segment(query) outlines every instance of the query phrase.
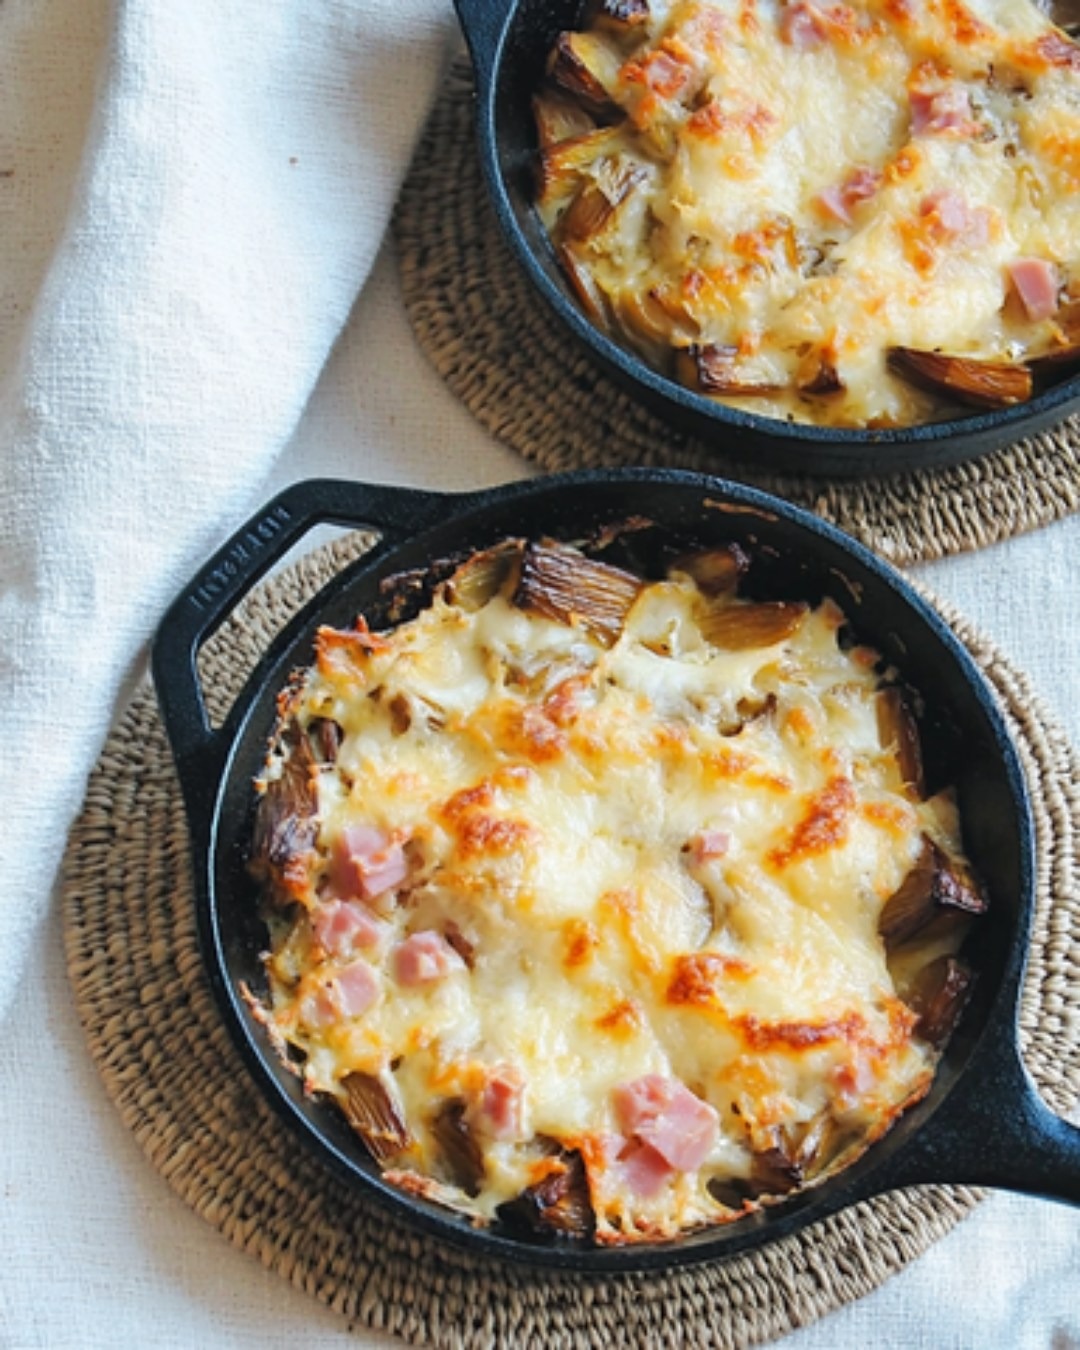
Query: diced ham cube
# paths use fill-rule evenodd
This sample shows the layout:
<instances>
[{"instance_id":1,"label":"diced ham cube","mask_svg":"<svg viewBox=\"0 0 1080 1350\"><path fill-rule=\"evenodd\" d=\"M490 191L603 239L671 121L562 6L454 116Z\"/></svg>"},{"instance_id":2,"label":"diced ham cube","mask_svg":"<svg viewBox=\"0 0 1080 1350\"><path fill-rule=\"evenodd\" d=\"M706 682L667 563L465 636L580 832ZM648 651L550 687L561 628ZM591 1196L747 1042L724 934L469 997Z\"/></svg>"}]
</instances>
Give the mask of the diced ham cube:
<instances>
[{"instance_id":1,"label":"diced ham cube","mask_svg":"<svg viewBox=\"0 0 1080 1350\"><path fill-rule=\"evenodd\" d=\"M638 1127L638 1137L653 1148L673 1167L681 1171L692 1171L699 1167L715 1145L718 1132L718 1116L714 1108L684 1089L682 1095L653 1120Z\"/></svg>"},{"instance_id":2,"label":"diced ham cube","mask_svg":"<svg viewBox=\"0 0 1080 1350\"><path fill-rule=\"evenodd\" d=\"M426 930L409 936L393 950L391 959L393 974L400 985L413 987L441 979L455 971L465 969L465 964L461 957L440 933L433 930Z\"/></svg>"},{"instance_id":3,"label":"diced ham cube","mask_svg":"<svg viewBox=\"0 0 1080 1350\"><path fill-rule=\"evenodd\" d=\"M644 1199L651 1199L658 1195L676 1171L657 1150L647 1143L631 1142L619 1156L617 1165L623 1181L635 1194Z\"/></svg>"},{"instance_id":4,"label":"diced ham cube","mask_svg":"<svg viewBox=\"0 0 1080 1350\"><path fill-rule=\"evenodd\" d=\"M784 7L780 21L780 32L782 40L798 50L807 51L819 46L827 40L829 30L826 18L820 9L808 0L795 0Z\"/></svg>"},{"instance_id":5,"label":"diced ham cube","mask_svg":"<svg viewBox=\"0 0 1080 1350\"><path fill-rule=\"evenodd\" d=\"M408 864L401 842L373 826L364 824L350 824L342 832L334 846L331 869L331 883L338 896L345 899L374 900L396 889L408 876Z\"/></svg>"},{"instance_id":6,"label":"diced ham cube","mask_svg":"<svg viewBox=\"0 0 1080 1350\"><path fill-rule=\"evenodd\" d=\"M303 1021L312 1029L325 1029L342 1020L359 1016L374 1004L379 995L379 984L375 970L367 961L360 959L342 968L325 980L314 990L305 995L300 1004L300 1014Z\"/></svg>"},{"instance_id":7,"label":"diced ham cube","mask_svg":"<svg viewBox=\"0 0 1080 1350\"><path fill-rule=\"evenodd\" d=\"M818 204L826 213L842 223L847 224L851 223L852 218L849 204L846 198L842 186L831 186L821 191L816 200Z\"/></svg>"},{"instance_id":8,"label":"diced ham cube","mask_svg":"<svg viewBox=\"0 0 1080 1350\"><path fill-rule=\"evenodd\" d=\"M513 1065L501 1065L496 1067L488 1078L480 1095L475 1114L480 1127L496 1140L519 1140L526 1137L524 1114L525 1099L523 1078Z\"/></svg>"},{"instance_id":9,"label":"diced ham cube","mask_svg":"<svg viewBox=\"0 0 1080 1350\"><path fill-rule=\"evenodd\" d=\"M936 232L942 239L962 239L974 248L982 247L988 242L990 220L988 211L982 207L972 208L957 192L946 188L931 193L920 203L920 215L931 222L936 228Z\"/></svg>"},{"instance_id":10,"label":"diced ham cube","mask_svg":"<svg viewBox=\"0 0 1080 1350\"><path fill-rule=\"evenodd\" d=\"M1007 265L1006 272L1029 319L1036 322L1051 317L1058 309L1059 277L1056 269L1048 260L1032 257L1018 258Z\"/></svg>"},{"instance_id":11,"label":"diced ham cube","mask_svg":"<svg viewBox=\"0 0 1080 1350\"><path fill-rule=\"evenodd\" d=\"M868 166L858 166L845 181L844 190L846 197L853 202L866 199L874 195L881 183L883 176L881 172Z\"/></svg>"},{"instance_id":12,"label":"diced ham cube","mask_svg":"<svg viewBox=\"0 0 1080 1350\"><path fill-rule=\"evenodd\" d=\"M613 1095L616 1119L622 1131L654 1149L673 1169L690 1172L700 1166L716 1142L719 1126L718 1114L713 1107L696 1096L679 1081L652 1074L618 1087Z\"/></svg>"},{"instance_id":13,"label":"diced ham cube","mask_svg":"<svg viewBox=\"0 0 1080 1350\"><path fill-rule=\"evenodd\" d=\"M857 203L874 195L882 181L882 174L866 166L860 166L851 173L842 185L827 188L817 196L817 203L825 212L843 223L850 223L852 219L852 209Z\"/></svg>"},{"instance_id":14,"label":"diced ham cube","mask_svg":"<svg viewBox=\"0 0 1080 1350\"><path fill-rule=\"evenodd\" d=\"M377 921L366 908L358 904L336 900L332 900L317 907L312 919L312 929L315 939L327 954L340 957L350 955L354 949L367 949L377 946L387 926Z\"/></svg>"},{"instance_id":15,"label":"diced ham cube","mask_svg":"<svg viewBox=\"0 0 1080 1350\"><path fill-rule=\"evenodd\" d=\"M616 1120L624 1133L635 1135L640 1123L655 1118L669 1103L673 1084L671 1080L657 1074L649 1074L625 1084L621 1084L614 1089L613 1100Z\"/></svg>"},{"instance_id":16,"label":"diced ham cube","mask_svg":"<svg viewBox=\"0 0 1080 1350\"><path fill-rule=\"evenodd\" d=\"M302 1022L309 1028L316 1030L323 1030L332 1026L341 1018L331 984L324 984L314 991L304 995L299 1006L299 1014Z\"/></svg>"},{"instance_id":17,"label":"diced ham cube","mask_svg":"<svg viewBox=\"0 0 1080 1350\"><path fill-rule=\"evenodd\" d=\"M688 843L688 849L691 863L695 866L699 867L711 861L725 856L730 848L732 837L730 832L717 828L707 828L692 836Z\"/></svg>"},{"instance_id":18,"label":"diced ham cube","mask_svg":"<svg viewBox=\"0 0 1080 1350\"><path fill-rule=\"evenodd\" d=\"M948 134L960 137L974 137L982 131L979 123L974 120L968 91L958 84L950 84L936 90L913 89L909 96L912 132L916 135L931 134Z\"/></svg>"},{"instance_id":19,"label":"diced ham cube","mask_svg":"<svg viewBox=\"0 0 1080 1350\"><path fill-rule=\"evenodd\" d=\"M338 971L331 981L339 1011L344 1018L356 1017L372 1006L378 997L379 987L375 971L367 961L360 959Z\"/></svg>"}]
</instances>

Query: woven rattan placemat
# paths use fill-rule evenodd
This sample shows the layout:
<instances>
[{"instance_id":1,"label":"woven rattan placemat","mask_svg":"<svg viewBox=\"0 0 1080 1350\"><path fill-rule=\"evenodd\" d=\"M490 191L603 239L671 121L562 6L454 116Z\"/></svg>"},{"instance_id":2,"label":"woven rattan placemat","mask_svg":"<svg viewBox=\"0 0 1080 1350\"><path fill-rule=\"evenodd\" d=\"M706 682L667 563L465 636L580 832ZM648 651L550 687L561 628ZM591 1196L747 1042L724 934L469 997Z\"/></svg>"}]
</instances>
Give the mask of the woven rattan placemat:
<instances>
[{"instance_id":1,"label":"woven rattan placemat","mask_svg":"<svg viewBox=\"0 0 1080 1350\"><path fill-rule=\"evenodd\" d=\"M488 204L474 148L470 71L463 57L454 65L412 163L396 213L394 229L406 306L419 344L443 379L486 429L529 460L547 470L639 464L693 468L751 483L812 509L901 566L981 547L1046 524L1080 509L1080 417L990 456L960 466L841 483L771 474L722 457L694 439L673 431L619 390L577 346L535 292L502 237Z\"/></svg>"},{"instance_id":2,"label":"woven rattan placemat","mask_svg":"<svg viewBox=\"0 0 1080 1350\"><path fill-rule=\"evenodd\" d=\"M62 919L70 978L91 1051L113 1100L150 1160L178 1194L230 1240L361 1327L389 1331L414 1344L518 1350L528 1347L736 1347L768 1341L866 1293L928 1248L976 1205L980 1193L969 1188L925 1187L867 1202L765 1250L669 1275L598 1278L541 1272L480 1259L415 1233L345 1187L302 1148L262 1101L216 1013L197 948L185 816L153 692L144 684L108 741L71 836L62 889ZM1041 708L1024 677L957 618L955 625L997 688L1020 740L1034 792L1040 864L1038 926L1023 1010L1023 1031L1029 1064L1054 1109L1065 1111L1080 1097L1080 988L1067 974L1080 949L1079 758ZM326 546L263 585L207 646L201 664L211 712L221 717L259 651L291 612L362 547L355 534Z\"/></svg>"}]
</instances>

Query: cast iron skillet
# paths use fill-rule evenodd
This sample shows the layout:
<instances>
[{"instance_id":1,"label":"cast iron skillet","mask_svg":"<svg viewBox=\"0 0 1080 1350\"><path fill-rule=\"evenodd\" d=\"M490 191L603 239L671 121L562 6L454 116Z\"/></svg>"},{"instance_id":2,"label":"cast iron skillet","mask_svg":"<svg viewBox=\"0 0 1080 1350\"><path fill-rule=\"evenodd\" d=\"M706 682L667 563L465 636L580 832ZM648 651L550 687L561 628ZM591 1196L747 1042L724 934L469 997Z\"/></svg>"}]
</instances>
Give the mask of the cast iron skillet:
<instances>
[{"instance_id":1,"label":"cast iron skillet","mask_svg":"<svg viewBox=\"0 0 1080 1350\"><path fill-rule=\"evenodd\" d=\"M1080 1133L1043 1106L1020 1063L1016 1038L1017 1002L1032 915L1034 874L1032 828L1018 756L982 677L943 621L891 569L841 533L787 503L716 478L672 471L626 470L569 474L459 496L317 479L291 487L243 526L191 582L165 615L153 648L153 671L190 821L198 925L206 969L225 1020L270 1106L350 1184L431 1233L494 1256L587 1270L656 1268L726 1255L789 1233L862 1198L928 1180L986 1183L1080 1203ZM958 783L969 852L990 887L991 910L978 926L968 955L979 972L975 994L946 1053L931 1093L857 1163L823 1184L746 1219L663 1244L594 1250L571 1243L540 1245L502 1229L472 1229L465 1219L387 1185L335 1109L303 1098L296 1078L283 1070L237 990L241 983L263 987L259 956L265 941L244 859L252 821L253 787L275 716L275 696L293 669L310 663L317 624L350 625L361 610L377 628L389 599L410 589L384 580L516 535L580 539L603 526L644 514L659 528L627 536L635 565L646 568L663 544L690 545L728 538L750 545L757 559L750 575L753 594L815 601L828 593L845 607L861 640L875 644L923 694L934 714L922 728L929 775ZM382 539L373 552L338 575L271 643L220 729L209 723L195 659L199 649L261 575L298 539L320 522L377 527Z\"/></svg>"},{"instance_id":2,"label":"cast iron skillet","mask_svg":"<svg viewBox=\"0 0 1080 1350\"><path fill-rule=\"evenodd\" d=\"M582 0L454 0L458 17L470 48L476 83L476 122L482 170L501 230L524 270L559 319L624 389L669 423L696 435L718 453L795 472L849 477L953 464L989 452L1048 426L1080 407L1080 374L1063 381L1022 404L905 429L861 430L791 424L718 404L665 378L593 326L573 299L532 203L535 138L529 100L543 73L545 59L559 31L575 26ZM491 275L490 286L499 287L498 274Z\"/></svg>"}]
</instances>

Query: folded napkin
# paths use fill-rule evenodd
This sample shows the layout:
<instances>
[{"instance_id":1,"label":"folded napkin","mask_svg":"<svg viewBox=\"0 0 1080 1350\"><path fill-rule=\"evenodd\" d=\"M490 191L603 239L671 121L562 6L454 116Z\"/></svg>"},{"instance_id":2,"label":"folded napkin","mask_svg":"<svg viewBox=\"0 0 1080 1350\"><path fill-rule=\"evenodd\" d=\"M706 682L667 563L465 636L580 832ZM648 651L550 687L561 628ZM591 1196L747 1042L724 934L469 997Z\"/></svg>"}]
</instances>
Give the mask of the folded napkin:
<instances>
[{"instance_id":1,"label":"folded napkin","mask_svg":"<svg viewBox=\"0 0 1080 1350\"><path fill-rule=\"evenodd\" d=\"M290 435L374 260L412 145L451 48L454 26L448 0L280 0L4 0L0 13L0 728L0 1017L16 995L24 957L38 934L72 820L123 686L169 600L218 542L258 503L261 480Z\"/></svg>"}]
</instances>

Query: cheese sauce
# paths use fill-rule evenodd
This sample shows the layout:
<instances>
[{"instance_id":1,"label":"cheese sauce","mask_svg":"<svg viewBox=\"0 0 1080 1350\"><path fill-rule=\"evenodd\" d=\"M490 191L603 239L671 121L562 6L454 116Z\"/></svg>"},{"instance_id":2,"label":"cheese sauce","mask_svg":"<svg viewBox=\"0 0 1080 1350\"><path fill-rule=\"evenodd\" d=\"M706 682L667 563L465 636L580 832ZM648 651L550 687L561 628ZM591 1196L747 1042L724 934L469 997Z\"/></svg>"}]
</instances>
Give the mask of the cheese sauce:
<instances>
[{"instance_id":1,"label":"cheese sauce","mask_svg":"<svg viewBox=\"0 0 1080 1350\"><path fill-rule=\"evenodd\" d=\"M728 1220L855 1155L929 1086L937 1053L894 981L881 915L930 846L962 860L958 821L949 795L924 800L883 711L877 655L846 640L844 615L833 602L776 608L705 590L678 568L662 581L634 584L616 636L589 628L587 602L550 618L503 582L479 603L461 604L451 583L420 616L387 633L320 631L315 665L282 697L282 723L259 787L266 804L297 782L299 794L272 829L270 998L259 1014L299 1061L307 1088L349 1105L349 1085L364 1084L362 1136L378 1116L376 1151L394 1179L490 1222L505 1205L581 1159L594 1239L618 1243ZM959 946L962 926L902 945L909 973Z\"/></svg>"},{"instance_id":2,"label":"cheese sauce","mask_svg":"<svg viewBox=\"0 0 1080 1350\"><path fill-rule=\"evenodd\" d=\"M651 0L634 23L613 24L606 4L590 30L561 37L536 109L542 147L538 208L563 263L594 320L621 336L655 366L708 395L767 416L855 428L909 425L957 411L944 389L926 389L898 373L888 354L895 347L1015 366L1080 344L1080 50L1027 0L690 0L666 4ZM993 407L998 394L985 377L971 402ZM567 99L576 100L579 117L566 120Z\"/></svg>"}]
</instances>

